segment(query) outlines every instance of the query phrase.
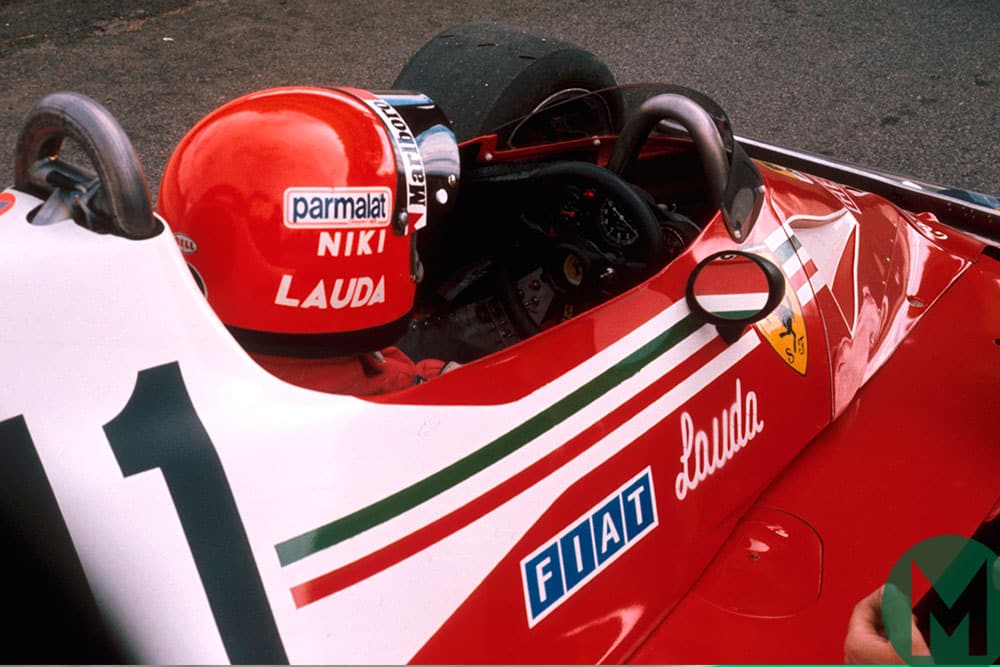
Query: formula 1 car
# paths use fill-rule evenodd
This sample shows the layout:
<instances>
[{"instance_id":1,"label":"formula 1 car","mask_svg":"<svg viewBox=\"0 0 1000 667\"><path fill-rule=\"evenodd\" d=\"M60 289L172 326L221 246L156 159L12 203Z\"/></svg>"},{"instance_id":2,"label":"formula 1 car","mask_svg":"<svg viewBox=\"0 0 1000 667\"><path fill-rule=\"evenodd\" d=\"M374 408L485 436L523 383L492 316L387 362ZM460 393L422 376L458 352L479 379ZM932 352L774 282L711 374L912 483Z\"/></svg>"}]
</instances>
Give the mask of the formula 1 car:
<instances>
[{"instance_id":1,"label":"formula 1 car","mask_svg":"<svg viewBox=\"0 0 1000 667\"><path fill-rule=\"evenodd\" d=\"M7 647L34 628L48 637L25 652L46 659L46 646L77 637L75 658L164 663L353 663L840 662L849 611L914 543L936 534L972 534L997 503L1000 462L994 418L1000 405L1000 215L995 199L850 166L737 136L722 108L701 93L670 85L613 86L605 67L584 51L501 27L474 25L443 32L408 63L392 91L364 99L394 109L437 108L453 120L413 134L419 144L445 131L458 134L457 160L424 161L423 196L454 205L414 235L424 271L403 350L461 362L459 368L401 391L369 398L321 393L284 383L257 365L210 308L185 262L193 243L155 214L139 163L119 126L96 102L66 92L45 98L29 116L17 147L16 184L0 194L0 270L4 276L0 399L3 517L16 617Z\"/></svg>"}]
</instances>

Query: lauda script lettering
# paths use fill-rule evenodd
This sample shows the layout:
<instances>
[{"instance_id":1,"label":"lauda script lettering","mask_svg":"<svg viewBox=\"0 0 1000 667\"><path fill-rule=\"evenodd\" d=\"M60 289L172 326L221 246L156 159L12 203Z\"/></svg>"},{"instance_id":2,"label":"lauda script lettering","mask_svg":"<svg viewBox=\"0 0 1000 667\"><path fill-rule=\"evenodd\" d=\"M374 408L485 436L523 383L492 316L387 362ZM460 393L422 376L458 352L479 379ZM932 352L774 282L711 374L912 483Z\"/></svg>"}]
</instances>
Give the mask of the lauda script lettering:
<instances>
[{"instance_id":1,"label":"lauda script lettering","mask_svg":"<svg viewBox=\"0 0 1000 667\"><path fill-rule=\"evenodd\" d=\"M737 379L735 389L735 400L729 407L722 410L719 417L712 417L711 436L706 430L696 429L693 419L687 411L681 414L682 454L680 458L682 469L675 479L675 495L680 500L684 500L689 491L695 490L699 484L720 470L756 437L764 429L764 421L758 418L758 402L756 393L751 390L743 397L741 382Z\"/></svg>"},{"instance_id":2,"label":"lauda script lettering","mask_svg":"<svg viewBox=\"0 0 1000 667\"><path fill-rule=\"evenodd\" d=\"M385 292L384 275L375 279L366 276L336 279L329 289L321 278L305 297L293 296L293 276L285 273L281 279L275 299L274 305L306 309L311 308L330 309L356 308L385 302Z\"/></svg>"}]
</instances>

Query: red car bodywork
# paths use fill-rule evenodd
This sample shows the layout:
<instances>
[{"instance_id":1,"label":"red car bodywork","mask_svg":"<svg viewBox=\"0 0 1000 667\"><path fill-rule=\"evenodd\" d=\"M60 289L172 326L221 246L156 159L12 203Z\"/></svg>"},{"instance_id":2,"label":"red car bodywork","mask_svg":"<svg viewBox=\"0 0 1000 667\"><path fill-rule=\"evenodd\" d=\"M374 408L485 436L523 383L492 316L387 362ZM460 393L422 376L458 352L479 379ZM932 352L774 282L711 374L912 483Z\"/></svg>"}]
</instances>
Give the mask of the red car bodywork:
<instances>
[{"instance_id":1,"label":"red car bodywork","mask_svg":"<svg viewBox=\"0 0 1000 667\"><path fill-rule=\"evenodd\" d=\"M685 429L677 413L641 436L636 443L570 487L415 658L415 662L771 662L841 662L848 616L859 599L881 584L895 561L916 542L945 533L971 534L996 501L1000 462L992 419L1000 399L993 397L1000 382L1000 314L995 307L1000 273L996 260L983 255L984 243L941 224L931 212L906 212L882 197L812 175L760 163L766 186L765 206L745 247L761 243L761 231L827 220L846 209L858 220L834 275L822 275L827 284L803 310L809 344L808 373L799 375L774 353L747 357L701 393L691 421L710 435L750 390L757 394L770 439L766 452L758 450L724 461L728 475L709 479L682 502L659 488L659 531L576 594L574 602L533 628L520 624L491 625L482 619L506 617L523 604L517 559L577 519L581 508L608 492L608 480L621 479L651 461L655 480L674 480L678 464L673 452ZM528 364L514 353L497 355L489 374L497 380L461 398L485 402L513 400L533 387L532 378L549 377L585 358L650 317L661 306L683 297L684 280L702 258L733 246L717 215L696 244L639 289L645 298L620 298L541 336L550 351ZM642 394L557 451L546 474L617 427L726 346L718 338ZM800 245L797 290L818 268ZM458 375L435 383L433 400L456 400L449 387L462 381ZM488 142L480 153L503 159ZM478 501L490 507L498 500L488 494Z\"/></svg>"},{"instance_id":2,"label":"red car bodywork","mask_svg":"<svg viewBox=\"0 0 1000 667\"><path fill-rule=\"evenodd\" d=\"M1 355L12 382L0 391L3 444L23 459L5 477L35 485L14 518L45 516L53 539L98 620L118 633L127 657L251 661L269 650L273 661L365 661L389 654L420 663L839 662L851 607L884 581L893 563L916 542L943 533L970 535L995 512L1000 461L993 424L1000 378L1000 212L955 200L934 190L734 137L715 103L699 111L730 163L721 204L710 174L697 174L697 141L667 133L651 135L625 175L653 199L651 208L688 205L695 232L668 258L539 322L539 331L506 340L429 382L372 399L327 395L282 383L254 364L198 292L166 226L153 220L147 234L96 234L65 217L28 225L44 200L14 189L1 199L11 311L32 315L4 323L11 342ZM420 255L430 269L418 291L418 309L449 308L419 292L443 283L435 259L461 267L495 257L481 225L502 227L520 254L594 245L584 235L559 237L571 212L545 208L550 182L485 197L478 174L502 179L560 162L586 162L590 174L614 161L624 130L504 149L498 133L463 143L461 196L454 212L421 229ZM722 304L721 313L741 312L763 290L774 310L729 331L698 314L691 301ZM533 257L530 275L572 274L570 262ZM783 289L750 281L754 257L778 271ZM38 281L37 267L58 263L65 267ZM544 238L531 248L518 224ZM705 292L694 296L698 275L706 275ZM94 393L93 377L112 388Z\"/></svg>"}]
</instances>

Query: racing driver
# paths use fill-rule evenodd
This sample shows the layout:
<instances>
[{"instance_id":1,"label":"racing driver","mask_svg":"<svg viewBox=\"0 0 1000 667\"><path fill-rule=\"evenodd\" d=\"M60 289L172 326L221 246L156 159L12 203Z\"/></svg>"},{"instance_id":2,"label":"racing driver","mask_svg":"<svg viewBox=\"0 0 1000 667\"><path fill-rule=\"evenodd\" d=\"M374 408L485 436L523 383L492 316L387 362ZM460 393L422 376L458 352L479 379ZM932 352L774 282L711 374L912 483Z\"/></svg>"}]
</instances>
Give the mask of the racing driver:
<instances>
[{"instance_id":1,"label":"racing driver","mask_svg":"<svg viewBox=\"0 0 1000 667\"><path fill-rule=\"evenodd\" d=\"M268 372L292 384L327 392L369 396L405 388L440 374L446 364L433 358L416 363L392 344L407 331L422 270L415 243L416 231L451 207L459 172L457 144L442 113L426 96L405 93L379 95L356 89L279 88L240 97L209 114L182 139L167 165L160 188L158 211L172 228L192 272L213 309L244 348Z\"/></svg>"}]
</instances>

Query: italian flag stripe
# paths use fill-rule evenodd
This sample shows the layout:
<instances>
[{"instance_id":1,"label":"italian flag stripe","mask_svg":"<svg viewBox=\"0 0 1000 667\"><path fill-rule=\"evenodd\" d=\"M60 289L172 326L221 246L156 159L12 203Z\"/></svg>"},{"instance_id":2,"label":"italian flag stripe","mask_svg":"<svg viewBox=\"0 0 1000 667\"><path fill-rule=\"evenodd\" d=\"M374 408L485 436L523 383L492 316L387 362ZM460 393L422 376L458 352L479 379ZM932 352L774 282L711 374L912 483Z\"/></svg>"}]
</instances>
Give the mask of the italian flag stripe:
<instances>
[{"instance_id":1,"label":"italian flag stripe","mask_svg":"<svg viewBox=\"0 0 1000 667\"><path fill-rule=\"evenodd\" d=\"M635 374L698 329L701 325L690 313L668 329L593 379L554 404L478 450L412 485L341 518L280 543L275 546L281 566L286 566L366 531L420 505L426 501L457 485L523 447L543 433L556 426Z\"/></svg>"},{"instance_id":2,"label":"italian flag stripe","mask_svg":"<svg viewBox=\"0 0 1000 667\"><path fill-rule=\"evenodd\" d=\"M648 408L728 348L721 338L713 335L709 342L648 386L575 436L522 471L440 518L363 557L293 587L291 593L296 607L301 608L340 591L378 573L431 546L492 511L564 466Z\"/></svg>"}]
</instances>

